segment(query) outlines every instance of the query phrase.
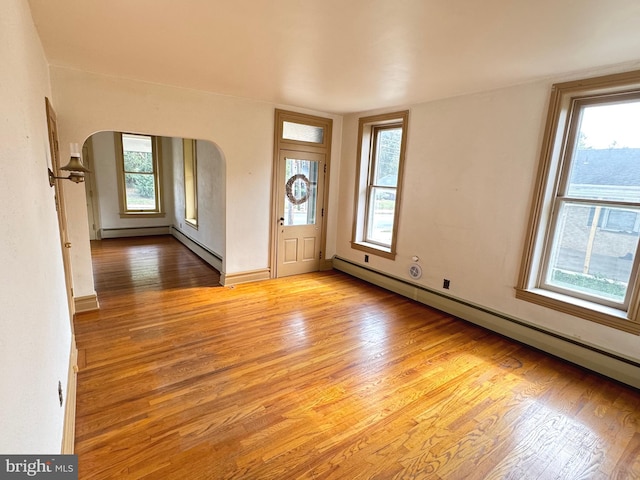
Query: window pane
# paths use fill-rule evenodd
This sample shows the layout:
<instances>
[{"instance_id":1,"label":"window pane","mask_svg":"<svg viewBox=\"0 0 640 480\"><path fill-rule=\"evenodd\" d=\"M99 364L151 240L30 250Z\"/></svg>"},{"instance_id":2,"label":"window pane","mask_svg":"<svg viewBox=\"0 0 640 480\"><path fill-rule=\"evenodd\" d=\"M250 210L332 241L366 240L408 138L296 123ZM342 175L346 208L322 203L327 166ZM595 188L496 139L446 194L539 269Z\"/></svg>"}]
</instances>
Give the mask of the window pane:
<instances>
[{"instance_id":1,"label":"window pane","mask_svg":"<svg viewBox=\"0 0 640 480\"><path fill-rule=\"evenodd\" d=\"M156 210L155 178L153 174L125 173L126 199L126 206L127 210Z\"/></svg>"},{"instance_id":2,"label":"window pane","mask_svg":"<svg viewBox=\"0 0 640 480\"><path fill-rule=\"evenodd\" d=\"M316 223L317 188L319 164L315 161L286 158L285 173L284 226L301 225L312 225Z\"/></svg>"},{"instance_id":3,"label":"window pane","mask_svg":"<svg viewBox=\"0 0 640 480\"><path fill-rule=\"evenodd\" d=\"M124 134L122 136L124 167L125 172L134 172L153 173L153 166L152 143L151 137L138 135Z\"/></svg>"},{"instance_id":4,"label":"window pane","mask_svg":"<svg viewBox=\"0 0 640 480\"><path fill-rule=\"evenodd\" d=\"M283 123L283 137L284 139L314 143L322 144L324 137L324 131L323 127L308 125L285 121Z\"/></svg>"},{"instance_id":5,"label":"window pane","mask_svg":"<svg viewBox=\"0 0 640 480\"><path fill-rule=\"evenodd\" d=\"M398 175L402 134L402 128L392 128L390 129L380 129L376 130L375 172L374 173L373 183L377 186L389 186L396 187L398 182Z\"/></svg>"},{"instance_id":6,"label":"window pane","mask_svg":"<svg viewBox=\"0 0 640 480\"><path fill-rule=\"evenodd\" d=\"M640 116L640 101L622 103L586 106L581 109L581 116L569 180L567 195L574 197L636 202L640 202Z\"/></svg>"},{"instance_id":7,"label":"window pane","mask_svg":"<svg viewBox=\"0 0 640 480\"><path fill-rule=\"evenodd\" d=\"M560 210L546 282L550 285L584 294L606 299L623 304L626 295L638 242L638 232L634 231L640 210L635 210L564 203ZM631 232L602 228L610 222L627 227L633 224Z\"/></svg>"},{"instance_id":8,"label":"window pane","mask_svg":"<svg viewBox=\"0 0 640 480\"><path fill-rule=\"evenodd\" d=\"M367 228L367 239L365 240L389 246L391 245L393 229L396 194L395 189L374 187L371 190L371 196L369 200L369 206Z\"/></svg>"}]
</instances>

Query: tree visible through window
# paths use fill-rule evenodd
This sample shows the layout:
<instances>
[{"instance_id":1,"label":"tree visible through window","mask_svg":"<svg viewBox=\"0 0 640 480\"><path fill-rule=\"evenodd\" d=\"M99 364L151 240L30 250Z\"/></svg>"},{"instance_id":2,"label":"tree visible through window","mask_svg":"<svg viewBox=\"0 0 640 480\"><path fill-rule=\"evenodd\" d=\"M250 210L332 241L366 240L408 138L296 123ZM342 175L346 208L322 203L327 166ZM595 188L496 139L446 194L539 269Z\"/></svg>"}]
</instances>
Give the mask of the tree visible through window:
<instances>
[{"instance_id":1,"label":"tree visible through window","mask_svg":"<svg viewBox=\"0 0 640 480\"><path fill-rule=\"evenodd\" d=\"M391 247L395 213L396 195L400 162L400 155L402 136L402 127L398 126L374 127L373 132L373 138L372 159L370 171L369 194L367 205L367 225L365 241L382 245L387 247Z\"/></svg>"},{"instance_id":2,"label":"tree visible through window","mask_svg":"<svg viewBox=\"0 0 640 480\"><path fill-rule=\"evenodd\" d=\"M395 258L395 242L398 222L399 204L408 117L408 111L361 118L359 127L358 164L356 191L357 195L355 215L356 219L351 247L389 258Z\"/></svg>"},{"instance_id":3,"label":"tree visible through window","mask_svg":"<svg viewBox=\"0 0 640 480\"><path fill-rule=\"evenodd\" d=\"M161 212L159 197L159 176L156 146L156 140L153 136L121 133L116 136L119 153L119 161L121 172L120 188L121 192L121 210L123 214L140 213L157 213Z\"/></svg>"}]
</instances>

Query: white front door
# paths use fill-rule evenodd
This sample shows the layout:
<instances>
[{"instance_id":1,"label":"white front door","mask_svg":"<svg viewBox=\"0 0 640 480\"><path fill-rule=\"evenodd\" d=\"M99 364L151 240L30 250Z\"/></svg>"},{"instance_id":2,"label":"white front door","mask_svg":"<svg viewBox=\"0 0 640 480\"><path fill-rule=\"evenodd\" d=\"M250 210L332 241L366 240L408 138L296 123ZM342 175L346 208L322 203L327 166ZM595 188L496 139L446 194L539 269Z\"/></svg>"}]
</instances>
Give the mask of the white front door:
<instances>
[{"instance_id":1,"label":"white front door","mask_svg":"<svg viewBox=\"0 0 640 480\"><path fill-rule=\"evenodd\" d=\"M278 166L278 199L277 272L278 277L318 271L320 267L323 207L325 178L325 154L288 150L280 150Z\"/></svg>"}]
</instances>

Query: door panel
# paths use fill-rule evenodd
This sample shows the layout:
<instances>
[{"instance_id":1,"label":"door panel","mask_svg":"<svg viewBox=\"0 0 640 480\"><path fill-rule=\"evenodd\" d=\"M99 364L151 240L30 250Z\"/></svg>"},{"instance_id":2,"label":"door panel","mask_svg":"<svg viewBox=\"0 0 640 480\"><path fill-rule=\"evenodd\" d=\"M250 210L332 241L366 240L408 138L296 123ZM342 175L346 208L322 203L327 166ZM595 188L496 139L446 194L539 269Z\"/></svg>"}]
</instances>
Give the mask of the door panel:
<instances>
[{"instance_id":1,"label":"door panel","mask_svg":"<svg viewBox=\"0 0 640 480\"><path fill-rule=\"evenodd\" d=\"M314 260L317 250L317 246L316 248L317 241L316 237L308 237L304 238L303 251L303 255L302 260L307 261Z\"/></svg>"},{"instance_id":2,"label":"door panel","mask_svg":"<svg viewBox=\"0 0 640 480\"><path fill-rule=\"evenodd\" d=\"M278 170L279 225L278 230L277 277L318 271L320 263L320 253L319 248L322 232L322 209L324 189L324 154L286 150L280 150Z\"/></svg>"},{"instance_id":3,"label":"door panel","mask_svg":"<svg viewBox=\"0 0 640 480\"><path fill-rule=\"evenodd\" d=\"M298 244L297 238L289 238L284 240L284 254L283 263L295 263L297 260L297 242Z\"/></svg>"}]
</instances>

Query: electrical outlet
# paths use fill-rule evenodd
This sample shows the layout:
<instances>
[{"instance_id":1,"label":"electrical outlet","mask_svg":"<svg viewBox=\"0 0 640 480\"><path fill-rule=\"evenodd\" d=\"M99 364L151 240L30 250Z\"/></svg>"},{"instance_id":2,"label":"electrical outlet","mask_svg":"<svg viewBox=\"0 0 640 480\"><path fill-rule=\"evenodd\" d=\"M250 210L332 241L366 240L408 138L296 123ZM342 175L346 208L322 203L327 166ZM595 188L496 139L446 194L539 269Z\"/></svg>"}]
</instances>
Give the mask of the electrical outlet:
<instances>
[{"instance_id":1,"label":"electrical outlet","mask_svg":"<svg viewBox=\"0 0 640 480\"><path fill-rule=\"evenodd\" d=\"M446 279L443 279L443 288L445 289L449 289L450 287L450 280Z\"/></svg>"},{"instance_id":2,"label":"electrical outlet","mask_svg":"<svg viewBox=\"0 0 640 480\"><path fill-rule=\"evenodd\" d=\"M61 381L59 381L58 384L58 393L60 405L62 408L63 404L63 394Z\"/></svg>"},{"instance_id":3,"label":"electrical outlet","mask_svg":"<svg viewBox=\"0 0 640 480\"><path fill-rule=\"evenodd\" d=\"M369 262L369 255L365 255L364 258L364 262L367 263Z\"/></svg>"}]
</instances>

